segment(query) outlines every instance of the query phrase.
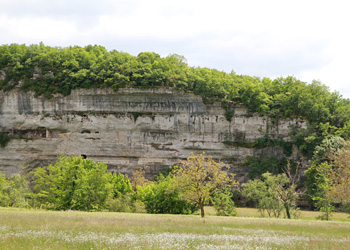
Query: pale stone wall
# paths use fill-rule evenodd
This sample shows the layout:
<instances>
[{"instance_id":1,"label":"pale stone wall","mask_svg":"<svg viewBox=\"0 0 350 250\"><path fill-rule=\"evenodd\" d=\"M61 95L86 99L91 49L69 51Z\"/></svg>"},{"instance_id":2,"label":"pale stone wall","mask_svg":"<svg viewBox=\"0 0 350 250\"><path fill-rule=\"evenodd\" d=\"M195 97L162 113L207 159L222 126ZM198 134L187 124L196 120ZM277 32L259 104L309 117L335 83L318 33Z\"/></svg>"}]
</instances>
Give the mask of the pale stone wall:
<instances>
[{"instance_id":1,"label":"pale stone wall","mask_svg":"<svg viewBox=\"0 0 350 250\"><path fill-rule=\"evenodd\" d=\"M246 179L246 169L238 165L246 156L264 153L261 151L246 147L240 147L222 142L242 140L253 142L266 133L268 126L271 136L279 136L288 140L289 125L305 126L303 122L292 119L280 121L278 125L272 127L268 118L257 114L249 114L247 108L240 106L234 107L234 115L230 123L225 117L225 111L221 107L220 103L205 105L199 96L167 89L122 89L116 92L110 89L73 90L71 95L65 97L58 95L50 99L35 97L34 93L15 90L8 92L0 92L0 129L10 133L14 137L6 148L0 148L0 170L8 175L19 171L19 166L28 164L31 168L54 162L58 154L63 154L72 156L85 154L90 159L107 162L110 170L130 174L136 169L144 168L149 177L189 156L191 152L198 153L204 152L231 166L231 171L235 172L240 180ZM282 154L280 149L269 149L276 154Z\"/></svg>"}]
</instances>

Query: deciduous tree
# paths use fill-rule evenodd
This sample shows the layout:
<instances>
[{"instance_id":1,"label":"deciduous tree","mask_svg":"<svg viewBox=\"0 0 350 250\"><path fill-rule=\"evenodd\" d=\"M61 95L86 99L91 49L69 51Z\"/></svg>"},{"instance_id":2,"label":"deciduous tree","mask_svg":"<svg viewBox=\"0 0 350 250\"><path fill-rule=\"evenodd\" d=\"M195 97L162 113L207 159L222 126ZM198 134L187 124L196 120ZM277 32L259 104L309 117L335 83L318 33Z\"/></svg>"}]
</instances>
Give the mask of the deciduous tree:
<instances>
[{"instance_id":1,"label":"deciduous tree","mask_svg":"<svg viewBox=\"0 0 350 250\"><path fill-rule=\"evenodd\" d=\"M35 197L39 204L41 204L48 208L68 210L66 209L87 210L100 210L104 208L108 197L112 194L112 184L110 183L111 173L107 172L107 165L104 163L95 163L90 159L84 159L81 157L71 157L61 156L57 162L44 168L40 167L33 172L33 182L36 193Z\"/></svg>"},{"instance_id":2,"label":"deciduous tree","mask_svg":"<svg viewBox=\"0 0 350 250\"><path fill-rule=\"evenodd\" d=\"M337 151L334 155L332 163L333 167L329 170L329 177L331 181L331 185L330 196L334 202L340 203L344 205L350 205L350 141L346 141L343 145L343 147Z\"/></svg>"},{"instance_id":3,"label":"deciduous tree","mask_svg":"<svg viewBox=\"0 0 350 250\"><path fill-rule=\"evenodd\" d=\"M290 219L292 214L291 212L296 210L296 202L298 198L300 193L296 189L298 178L297 169L293 175L289 161L283 174L273 175L269 172L262 174L262 180L252 180L247 183L242 185L243 187L243 195L250 198L258 203L258 206L261 212L267 211L269 216L279 217L281 211L284 207L286 217Z\"/></svg>"},{"instance_id":4,"label":"deciduous tree","mask_svg":"<svg viewBox=\"0 0 350 250\"><path fill-rule=\"evenodd\" d=\"M132 178L130 180L131 185L134 191L137 191L137 186L142 186L146 184L152 184L150 183L152 182L145 178L145 170L143 169L139 169L134 172Z\"/></svg>"},{"instance_id":5,"label":"deciduous tree","mask_svg":"<svg viewBox=\"0 0 350 250\"><path fill-rule=\"evenodd\" d=\"M200 206L201 216L203 219L204 215L204 208L213 192L220 190L226 191L239 183L234 180L234 175L230 174L223 170L223 166L219 163L212 159L212 157L205 158L204 153L195 155L191 152L191 156L187 158L187 160L181 162L181 165L174 170L174 173L176 177L176 187L180 190L183 197L187 200L195 202Z\"/></svg>"}]
</instances>

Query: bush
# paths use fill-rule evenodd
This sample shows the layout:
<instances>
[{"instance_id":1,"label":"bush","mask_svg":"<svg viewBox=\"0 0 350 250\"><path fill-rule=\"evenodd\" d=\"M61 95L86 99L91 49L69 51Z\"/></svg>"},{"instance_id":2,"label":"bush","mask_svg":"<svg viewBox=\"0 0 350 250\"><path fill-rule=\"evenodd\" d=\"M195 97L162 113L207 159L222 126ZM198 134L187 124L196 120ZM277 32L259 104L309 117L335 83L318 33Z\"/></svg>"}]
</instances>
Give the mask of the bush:
<instances>
[{"instance_id":1,"label":"bush","mask_svg":"<svg viewBox=\"0 0 350 250\"><path fill-rule=\"evenodd\" d=\"M145 204L148 213L156 213L183 214L189 214L194 212L198 210L198 206L191 202L186 201L181 198L179 191L173 188L174 177L170 175L166 177L158 177L158 181L147 185L138 186L136 197Z\"/></svg>"},{"instance_id":2,"label":"bush","mask_svg":"<svg viewBox=\"0 0 350 250\"><path fill-rule=\"evenodd\" d=\"M8 191L9 197L9 206L14 207L29 207L28 200L32 195L32 193L29 187L29 183L25 176L19 174L15 174L8 178L9 184L9 193Z\"/></svg>"},{"instance_id":3,"label":"bush","mask_svg":"<svg viewBox=\"0 0 350 250\"><path fill-rule=\"evenodd\" d=\"M117 198L112 198L107 201L107 207L110 212L132 212L132 207L131 209L132 204L131 201L131 197L126 195L122 195L124 196L120 196Z\"/></svg>"},{"instance_id":4,"label":"bush","mask_svg":"<svg viewBox=\"0 0 350 250\"><path fill-rule=\"evenodd\" d=\"M213 197L212 200L213 205L216 211L216 215L221 216L237 216L237 213L235 207L234 201L232 200L232 196L224 192L216 192Z\"/></svg>"},{"instance_id":5,"label":"bush","mask_svg":"<svg viewBox=\"0 0 350 250\"><path fill-rule=\"evenodd\" d=\"M31 195L32 194L29 188L29 183L24 176L23 176L19 174L15 174L12 176L8 178L4 177L6 176L2 174L0 176L0 206L4 206L5 207L9 206L12 207L27 207L29 206L28 201L28 199Z\"/></svg>"},{"instance_id":6,"label":"bush","mask_svg":"<svg viewBox=\"0 0 350 250\"><path fill-rule=\"evenodd\" d=\"M127 195L121 195L117 198L112 198L107 201L107 207L110 212L124 212L143 213L147 212L145 205L142 201L138 200L136 200L129 194Z\"/></svg>"},{"instance_id":7,"label":"bush","mask_svg":"<svg viewBox=\"0 0 350 250\"><path fill-rule=\"evenodd\" d=\"M261 156L263 157L248 156L245 160L245 161L244 165L249 166L248 173L250 179L261 178L261 175L265 173L265 172L269 172L275 174L279 174L283 172L283 170L287 164L287 159L285 158L277 158L273 156Z\"/></svg>"},{"instance_id":8,"label":"bush","mask_svg":"<svg viewBox=\"0 0 350 250\"><path fill-rule=\"evenodd\" d=\"M6 191L6 188L7 190L9 184L4 174L0 174L0 206L7 207L9 203L9 197Z\"/></svg>"}]
</instances>

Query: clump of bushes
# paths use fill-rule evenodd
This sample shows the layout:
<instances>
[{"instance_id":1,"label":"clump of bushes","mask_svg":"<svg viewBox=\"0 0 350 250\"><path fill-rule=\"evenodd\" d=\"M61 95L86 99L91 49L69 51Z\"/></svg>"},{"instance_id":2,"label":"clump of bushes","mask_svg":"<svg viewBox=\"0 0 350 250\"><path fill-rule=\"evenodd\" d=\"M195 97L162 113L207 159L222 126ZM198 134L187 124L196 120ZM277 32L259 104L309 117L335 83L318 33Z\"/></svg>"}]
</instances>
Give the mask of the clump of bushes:
<instances>
[{"instance_id":1,"label":"clump of bushes","mask_svg":"<svg viewBox=\"0 0 350 250\"><path fill-rule=\"evenodd\" d=\"M279 174L283 173L283 170L286 166L288 161L286 157L279 158L272 156L262 156L258 157L254 156L248 156L245 160L244 165L249 167L248 172L250 179L261 178L262 174L269 172L273 174Z\"/></svg>"},{"instance_id":2,"label":"clump of bushes","mask_svg":"<svg viewBox=\"0 0 350 250\"><path fill-rule=\"evenodd\" d=\"M8 178L6 178L4 174L0 174L0 206L5 207L30 207L31 190L29 188L29 183L25 177L19 174L16 174Z\"/></svg>"}]
</instances>

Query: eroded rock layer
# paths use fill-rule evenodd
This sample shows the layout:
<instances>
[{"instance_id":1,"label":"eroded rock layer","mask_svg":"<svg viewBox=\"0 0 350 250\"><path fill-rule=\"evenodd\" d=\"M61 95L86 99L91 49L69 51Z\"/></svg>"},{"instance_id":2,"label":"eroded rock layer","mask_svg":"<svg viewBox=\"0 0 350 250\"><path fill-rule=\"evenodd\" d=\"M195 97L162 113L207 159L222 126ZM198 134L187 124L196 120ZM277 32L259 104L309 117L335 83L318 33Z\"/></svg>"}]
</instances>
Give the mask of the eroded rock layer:
<instances>
[{"instance_id":1,"label":"eroded rock layer","mask_svg":"<svg viewBox=\"0 0 350 250\"><path fill-rule=\"evenodd\" d=\"M266 117L250 113L242 106L233 107L233 116L230 122L225 117L225 112L220 103L205 105L199 96L166 89L152 89L148 90L134 89L120 89L117 93L110 89L91 89L87 90L74 90L68 97L56 96L50 99L42 97L35 97L34 93L15 90L8 92L0 92L0 129L8 133L12 139L5 148L0 148L0 171L8 175L19 171L21 166L27 165L31 168L46 165L55 161L58 155L63 154L71 156L76 155L85 155L93 160L106 162L110 170L130 174L136 169L144 168L149 178L157 173L189 156L191 152L198 153L204 152L232 167L230 171L235 172L239 180L246 179L247 169L239 165L247 156L265 153L250 146L254 141L267 133L273 137L277 136L288 140L289 125L300 125L300 121L290 119L280 121L272 126L271 121ZM281 154L281 149L275 148L269 153Z\"/></svg>"}]
</instances>

